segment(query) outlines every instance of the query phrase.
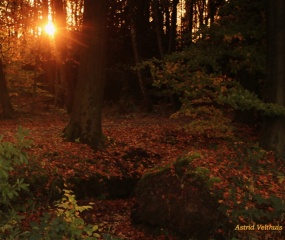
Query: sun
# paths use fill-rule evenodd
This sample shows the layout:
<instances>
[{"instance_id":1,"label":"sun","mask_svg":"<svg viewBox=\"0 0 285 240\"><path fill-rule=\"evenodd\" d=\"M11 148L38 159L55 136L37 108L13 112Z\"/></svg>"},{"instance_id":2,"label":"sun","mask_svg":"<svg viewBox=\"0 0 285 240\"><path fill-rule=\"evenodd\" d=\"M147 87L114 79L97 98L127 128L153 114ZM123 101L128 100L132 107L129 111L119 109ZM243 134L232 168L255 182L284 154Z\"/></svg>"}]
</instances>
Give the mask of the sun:
<instances>
[{"instance_id":1,"label":"sun","mask_svg":"<svg viewBox=\"0 0 285 240\"><path fill-rule=\"evenodd\" d=\"M46 28L44 28L46 33L51 36L54 36L56 30L54 24L52 22L48 22L45 27Z\"/></svg>"}]
</instances>

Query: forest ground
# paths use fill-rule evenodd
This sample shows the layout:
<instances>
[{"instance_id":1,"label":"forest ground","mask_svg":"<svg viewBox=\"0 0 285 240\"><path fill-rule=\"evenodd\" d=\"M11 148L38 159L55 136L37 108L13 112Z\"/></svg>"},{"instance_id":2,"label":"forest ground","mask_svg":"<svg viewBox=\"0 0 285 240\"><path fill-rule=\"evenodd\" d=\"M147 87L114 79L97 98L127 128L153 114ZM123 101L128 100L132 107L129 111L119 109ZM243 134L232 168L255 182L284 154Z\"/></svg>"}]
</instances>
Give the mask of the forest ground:
<instances>
[{"instance_id":1,"label":"forest ground","mask_svg":"<svg viewBox=\"0 0 285 240\"><path fill-rule=\"evenodd\" d=\"M251 179L251 169L246 166L239 168L233 167L232 162L237 158L241 161L240 156L236 156L235 150L244 144L248 145L257 143L258 138L252 129L242 126L235 133L238 140L230 142L226 139L210 139L204 136L190 134L182 128L186 121L169 118L170 114L162 111L155 113L147 114L136 111L123 114L114 114L114 109L105 111L103 115L103 131L108 140L106 149L95 152L86 145L79 143L66 142L61 136L62 132L68 121L68 115L58 111L44 111L32 113L20 113L17 119L0 121L0 135L4 136L4 140L11 140L19 125L29 130L29 139L34 140L30 154L36 157L38 163L53 175L57 174L67 178L77 175L83 178L87 178L96 172L106 176L122 176L122 168L125 174L139 177L150 169L157 165L163 165L174 162L178 157L192 153L198 153L202 156L195 162L195 166L206 166L214 176L219 177L223 180L218 187L224 190L225 202L230 179L234 176L244 175ZM152 230L141 225L133 225L130 216L134 201L134 195L126 199L80 199L79 204L85 204L91 201L95 203L92 211L88 211L83 215L87 222L91 223L100 224L100 230L121 238L130 240L149 239L179 239L163 228ZM284 183L271 174L264 175L256 174L254 178L255 184L263 196L269 196L273 194L281 198L285 199ZM285 170L284 162L280 160L274 160L272 153L267 153L265 158L259 159L266 166L284 174ZM136 152L133 161L124 157L128 154ZM239 139L245 139L244 143ZM38 174L36 168L34 174ZM263 234L271 234L265 231ZM230 206L232 202L226 203ZM283 225L285 229L283 216Z\"/></svg>"}]
</instances>

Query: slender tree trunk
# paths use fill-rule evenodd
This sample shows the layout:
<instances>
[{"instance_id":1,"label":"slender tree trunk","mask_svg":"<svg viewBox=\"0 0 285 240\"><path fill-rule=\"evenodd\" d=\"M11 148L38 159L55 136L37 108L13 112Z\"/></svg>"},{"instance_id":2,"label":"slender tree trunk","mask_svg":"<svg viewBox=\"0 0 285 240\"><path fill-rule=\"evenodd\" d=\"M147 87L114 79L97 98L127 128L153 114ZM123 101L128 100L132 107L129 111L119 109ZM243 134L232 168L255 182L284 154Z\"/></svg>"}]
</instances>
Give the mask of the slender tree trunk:
<instances>
[{"instance_id":1,"label":"slender tree trunk","mask_svg":"<svg viewBox=\"0 0 285 240\"><path fill-rule=\"evenodd\" d=\"M153 16L155 27L155 29L157 40L160 56L162 59L164 55L164 47L162 35L163 35L163 18L160 6L158 1L156 0L154 0L152 5L153 7Z\"/></svg>"},{"instance_id":2,"label":"slender tree trunk","mask_svg":"<svg viewBox=\"0 0 285 240\"><path fill-rule=\"evenodd\" d=\"M186 38L186 45L190 45L192 42L193 25L193 21L194 7L194 1L196 0L187 0L186 3L186 14L187 24L186 22L187 30L186 28L187 33Z\"/></svg>"},{"instance_id":3,"label":"slender tree trunk","mask_svg":"<svg viewBox=\"0 0 285 240\"><path fill-rule=\"evenodd\" d=\"M140 51L139 50L137 32L137 28L135 18L136 20L136 9L135 5L134 0L130 0L129 3L129 8L130 16L129 14L130 21L131 35L133 50L135 62L137 65L141 63ZM144 104L144 105L148 111L150 111L152 107L148 97L147 92L145 88L143 75L141 70L138 67L137 71L137 75L141 92Z\"/></svg>"},{"instance_id":4,"label":"slender tree trunk","mask_svg":"<svg viewBox=\"0 0 285 240\"><path fill-rule=\"evenodd\" d=\"M205 11L206 0L199 0L195 3L197 4L198 14L199 24L199 28L202 28L205 24L205 20L206 20L204 15Z\"/></svg>"},{"instance_id":5,"label":"slender tree trunk","mask_svg":"<svg viewBox=\"0 0 285 240\"><path fill-rule=\"evenodd\" d=\"M216 8L214 0L208 0L208 7L207 12L208 10L207 19L207 25L209 24L211 27L214 22L214 18L216 14Z\"/></svg>"},{"instance_id":6,"label":"slender tree trunk","mask_svg":"<svg viewBox=\"0 0 285 240\"><path fill-rule=\"evenodd\" d=\"M171 0L165 0L163 4L162 4L164 11L165 18L165 22L164 22L166 34L167 38L169 38L170 30L170 15L171 17L170 10L170 5L169 1Z\"/></svg>"},{"instance_id":7,"label":"slender tree trunk","mask_svg":"<svg viewBox=\"0 0 285 240\"><path fill-rule=\"evenodd\" d=\"M71 113L72 104L72 100L73 96L70 95L73 94L69 91L70 87L69 88L71 78L67 77L69 71L67 61L67 44L68 38L67 40L66 21L66 11L65 0L54 0L54 15L55 23L58 29L55 35L55 45L57 54L57 67L59 74L56 75L58 80L55 85L55 89L57 87L56 91L58 94L57 98L62 95L63 97L65 106L69 113ZM54 102L57 104L57 101Z\"/></svg>"},{"instance_id":8,"label":"slender tree trunk","mask_svg":"<svg viewBox=\"0 0 285 240\"><path fill-rule=\"evenodd\" d=\"M11 103L9 95L8 90L6 83L4 70L4 66L1 57L0 59L0 103L2 107L2 117L5 118L13 118L15 113Z\"/></svg>"},{"instance_id":9,"label":"slender tree trunk","mask_svg":"<svg viewBox=\"0 0 285 240\"><path fill-rule=\"evenodd\" d=\"M268 74L267 78L266 93L265 99L269 102L276 103L285 106L285 27L285 0L275 0L273 1L267 1L267 64ZM285 159L285 117L272 117L265 119L262 134L262 144L265 148L273 150L277 156Z\"/></svg>"},{"instance_id":10,"label":"slender tree trunk","mask_svg":"<svg viewBox=\"0 0 285 240\"><path fill-rule=\"evenodd\" d=\"M108 1L104 0L85 0L84 5L83 28L83 34L82 39L84 46L82 49L79 70L79 75L75 95L75 99L70 120L64 132L64 136L69 140L73 141L77 139L81 142L89 145L93 148L99 148L104 146L104 137L102 132L101 119L101 114L103 102L103 96L105 79L106 55L106 31L107 21Z\"/></svg>"},{"instance_id":11,"label":"slender tree trunk","mask_svg":"<svg viewBox=\"0 0 285 240\"><path fill-rule=\"evenodd\" d=\"M150 0L130 0L134 2L130 4L136 8L132 10L136 13L133 16L134 21L135 19L135 24L137 40L138 44L139 51L142 56L145 52L144 50L146 46L148 46L149 43L145 41L148 34L149 33L150 25L149 18L150 20Z\"/></svg>"},{"instance_id":12,"label":"slender tree trunk","mask_svg":"<svg viewBox=\"0 0 285 240\"><path fill-rule=\"evenodd\" d=\"M53 60L51 56L52 46L51 41L49 36L43 34L41 40L40 46L41 46L40 52L43 52L38 54L43 54L43 56L46 60L47 61L43 64L39 62L35 64L39 64L41 68L43 68L44 75L44 79L48 89L51 93L55 94L55 84L56 68L56 64L55 60ZM43 0L42 3L42 20L44 24L48 23L49 7L49 0Z\"/></svg>"},{"instance_id":13,"label":"slender tree trunk","mask_svg":"<svg viewBox=\"0 0 285 240\"><path fill-rule=\"evenodd\" d=\"M176 44L177 26L177 6L179 2L179 0L173 0L172 3L171 21L171 24L169 36L168 53L170 54L171 52L175 50Z\"/></svg>"}]
</instances>

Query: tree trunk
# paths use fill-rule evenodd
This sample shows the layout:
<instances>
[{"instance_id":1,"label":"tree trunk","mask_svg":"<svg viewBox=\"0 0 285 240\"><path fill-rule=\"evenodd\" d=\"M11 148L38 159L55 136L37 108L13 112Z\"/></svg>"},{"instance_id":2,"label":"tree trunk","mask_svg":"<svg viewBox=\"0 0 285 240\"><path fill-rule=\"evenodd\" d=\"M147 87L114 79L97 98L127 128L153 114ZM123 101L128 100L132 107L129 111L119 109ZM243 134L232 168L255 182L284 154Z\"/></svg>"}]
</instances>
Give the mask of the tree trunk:
<instances>
[{"instance_id":1,"label":"tree trunk","mask_svg":"<svg viewBox=\"0 0 285 240\"><path fill-rule=\"evenodd\" d=\"M265 86L266 92L265 100L269 102L276 103L285 106L285 27L285 0L276 0L274 1L267 1L267 46L267 68L268 72L267 81L267 85ZM285 117L272 117L265 119L262 134L262 144L265 148L273 150L279 158L280 157L285 158Z\"/></svg>"},{"instance_id":2,"label":"tree trunk","mask_svg":"<svg viewBox=\"0 0 285 240\"><path fill-rule=\"evenodd\" d=\"M194 6L194 0L186 0L186 4L185 2L186 7L185 12L186 10L185 16L186 14L186 34L185 38L186 38L184 42L185 46L189 46L192 42L193 24Z\"/></svg>"},{"instance_id":3,"label":"tree trunk","mask_svg":"<svg viewBox=\"0 0 285 240\"><path fill-rule=\"evenodd\" d=\"M3 118L13 118L15 113L11 103L9 95L8 90L6 83L4 70L4 66L1 57L0 60L0 103L2 107L2 114L1 114Z\"/></svg>"},{"instance_id":4,"label":"tree trunk","mask_svg":"<svg viewBox=\"0 0 285 240\"><path fill-rule=\"evenodd\" d=\"M135 19L136 35L137 36L138 48L141 56L146 58L149 56L147 55L143 55L146 53L145 48L151 46L149 42L150 41L145 41L149 38L145 37L148 36L150 32L150 20L149 22L150 16L150 0L130 0L132 1L131 5L135 7L135 10L134 8L132 12L136 14L132 17Z\"/></svg>"},{"instance_id":5,"label":"tree trunk","mask_svg":"<svg viewBox=\"0 0 285 240\"><path fill-rule=\"evenodd\" d=\"M135 5L134 0L130 0L129 3L129 8L130 16L129 14L130 22L130 26L132 43L134 56L135 62L137 65L141 63L141 58L138 43L137 29L136 22L136 9ZM141 92L143 100L144 107L146 107L147 111L151 111L152 110L152 106L149 100L149 98L146 91L143 76L142 72L138 67L137 69L137 75Z\"/></svg>"},{"instance_id":6,"label":"tree trunk","mask_svg":"<svg viewBox=\"0 0 285 240\"><path fill-rule=\"evenodd\" d=\"M85 0L84 4L83 27L83 33L82 40L84 45L82 49L79 68L79 74L76 89L74 103L70 120L64 132L64 136L71 141L78 140L83 143L87 144L93 148L99 148L104 146L104 137L102 132L101 119L101 114L103 102L103 96L105 79L106 53L106 29L107 21L108 1L104 0Z\"/></svg>"},{"instance_id":7,"label":"tree trunk","mask_svg":"<svg viewBox=\"0 0 285 240\"><path fill-rule=\"evenodd\" d=\"M179 2L179 0L173 0L172 3L171 21L170 31L169 36L168 53L169 54L175 50L176 44L177 26L177 6Z\"/></svg>"},{"instance_id":8,"label":"tree trunk","mask_svg":"<svg viewBox=\"0 0 285 240\"><path fill-rule=\"evenodd\" d=\"M205 24L205 21L206 19L204 15L205 15L205 10L206 0L201 0L196 2L198 11L199 26L200 30Z\"/></svg>"},{"instance_id":9,"label":"tree trunk","mask_svg":"<svg viewBox=\"0 0 285 240\"><path fill-rule=\"evenodd\" d=\"M171 25L170 20L171 15L170 12L171 12L170 9L171 3L170 5L170 0L166 0L162 5L164 9L165 20L164 25L165 23L165 29L167 40L169 40L170 32Z\"/></svg>"},{"instance_id":10,"label":"tree trunk","mask_svg":"<svg viewBox=\"0 0 285 240\"><path fill-rule=\"evenodd\" d=\"M153 16L155 27L155 29L157 40L160 56L162 59L164 56L164 47L162 35L163 35L163 19L162 10L160 6L159 1L155 0L154 0L152 4L153 12Z\"/></svg>"},{"instance_id":11,"label":"tree trunk","mask_svg":"<svg viewBox=\"0 0 285 240\"><path fill-rule=\"evenodd\" d=\"M66 27L66 12L65 8L66 8L64 0L54 0L54 16L56 28L60 30L56 32L55 37L55 46L57 55L56 63L58 72L56 76L57 82L56 80L55 89L57 94L55 94L55 107L58 103L59 96L63 96L65 106L69 113L71 113L72 103L71 99L74 97L69 95L71 94L68 90L70 89L69 84L70 79L67 77L69 69L67 67L67 40L68 42Z\"/></svg>"}]
</instances>

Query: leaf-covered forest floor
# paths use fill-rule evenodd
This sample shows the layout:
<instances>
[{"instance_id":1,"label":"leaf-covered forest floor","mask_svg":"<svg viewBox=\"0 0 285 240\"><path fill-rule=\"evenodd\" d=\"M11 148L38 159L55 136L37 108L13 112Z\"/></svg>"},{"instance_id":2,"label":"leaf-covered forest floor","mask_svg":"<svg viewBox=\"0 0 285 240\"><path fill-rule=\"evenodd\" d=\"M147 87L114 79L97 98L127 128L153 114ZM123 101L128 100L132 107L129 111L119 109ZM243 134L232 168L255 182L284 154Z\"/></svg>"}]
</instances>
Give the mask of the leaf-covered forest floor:
<instances>
[{"instance_id":1,"label":"leaf-covered forest floor","mask_svg":"<svg viewBox=\"0 0 285 240\"><path fill-rule=\"evenodd\" d=\"M284 180L285 166L284 161L275 159L272 153L263 151L256 145L258 138L249 127L240 126L235 133L236 139L212 139L202 136L189 134L182 127L186 122L182 120L173 119L166 113L158 113L146 114L137 112L126 114L111 114L107 112L103 118L103 131L108 140L106 149L99 151L94 151L85 144L66 142L61 136L62 132L68 121L68 116L63 113L49 111L51 112L21 113L17 119L0 121L0 135L4 136L4 140L11 140L19 125L29 130L29 139L33 140L32 148L29 153L37 163L50 175L50 179L45 186L40 186L41 190L49 189L50 185L56 176L61 176L67 179L74 176L86 179L96 173L100 173L104 176L118 176L127 175L138 178L154 166L172 163L180 156L189 155L199 152L200 156L193 163L193 167L205 167L209 169L211 176L219 177L222 181L214 186L221 194L220 203L228 207L228 214L235 213L236 204L245 203L246 210L254 206L269 213L274 211L273 206L258 204L246 195L248 189L265 198L274 195L285 200ZM91 201L95 203L92 211L85 211L84 216L87 222L99 224L102 232L106 232L123 239L137 240L142 239L179 239L164 229L151 230L141 225L132 225L130 216L134 201L134 195L126 199L80 199L79 204L85 204ZM266 236L276 236L277 232L263 231L255 234L262 239ZM270 224L283 226L283 239L285 226L284 217L280 215L280 221L265 224ZM229 191L232 185L237 185L236 198L229 197ZM243 225L249 224L249 220L237 215L238 221ZM38 167L33 167L34 173L28 173L34 175L39 174ZM29 218L36 218L36 213ZM242 182L247 183L238 185Z\"/></svg>"}]
</instances>

